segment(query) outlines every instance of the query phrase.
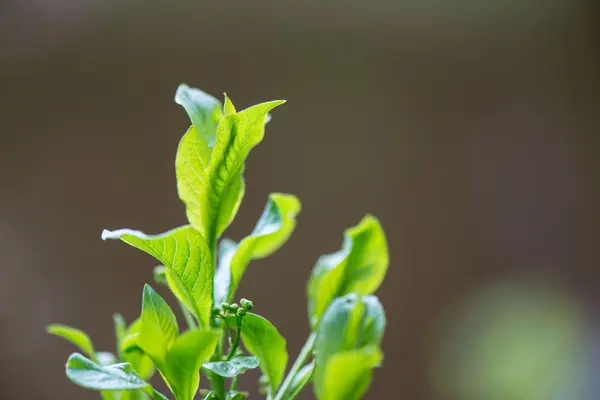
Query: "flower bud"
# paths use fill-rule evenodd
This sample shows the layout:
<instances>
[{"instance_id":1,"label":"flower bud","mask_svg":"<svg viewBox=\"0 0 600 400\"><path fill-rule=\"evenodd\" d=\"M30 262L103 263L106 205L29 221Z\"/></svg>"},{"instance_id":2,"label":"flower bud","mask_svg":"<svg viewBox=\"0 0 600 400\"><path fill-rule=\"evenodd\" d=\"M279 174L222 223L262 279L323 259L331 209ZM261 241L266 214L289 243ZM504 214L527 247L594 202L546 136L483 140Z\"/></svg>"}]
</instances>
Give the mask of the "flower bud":
<instances>
[{"instance_id":1,"label":"flower bud","mask_svg":"<svg viewBox=\"0 0 600 400\"><path fill-rule=\"evenodd\" d=\"M245 310L250 311L254 309L254 307L253 302L244 298L240 302L241 305Z\"/></svg>"},{"instance_id":2,"label":"flower bud","mask_svg":"<svg viewBox=\"0 0 600 400\"><path fill-rule=\"evenodd\" d=\"M238 304L236 303L232 303L234 304L229 305L228 310L232 313L236 313L239 308L240 308Z\"/></svg>"},{"instance_id":3,"label":"flower bud","mask_svg":"<svg viewBox=\"0 0 600 400\"><path fill-rule=\"evenodd\" d=\"M246 309L242 308L238 308L236 313L238 317L244 317L246 314Z\"/></svg>"},{"instance_id":4,"label":"flower bud","mask_svg":"<svg viewBox=\"0 0 600 400\"><path fill-rule=\"evenodd\" d=\"M225 302L224 302L222 303L221 304L221 308L225 313L229 308L229 304Z\"/></svg>"}]
</instances>

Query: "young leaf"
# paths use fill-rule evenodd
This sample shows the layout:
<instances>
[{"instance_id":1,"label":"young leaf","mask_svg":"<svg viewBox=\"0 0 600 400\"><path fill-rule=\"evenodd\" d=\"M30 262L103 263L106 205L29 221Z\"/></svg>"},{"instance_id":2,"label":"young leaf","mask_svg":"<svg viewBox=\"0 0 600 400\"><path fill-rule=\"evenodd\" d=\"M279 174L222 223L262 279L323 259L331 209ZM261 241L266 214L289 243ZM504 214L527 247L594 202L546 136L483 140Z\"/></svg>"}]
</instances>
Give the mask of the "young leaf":
<instances>
[{"instance_id":1,"label":"young leaf","mask_svg":"<svg viewBox=\"0 0 600 400\"><path fill-rule=\"evenodd\" d=\"M184 107L190 118L192 125L184 135L179 144L176 156L176 167L177 185L179 196L186 206L186 212L190 223L206 237L202 221L200 188L206 185L207 181L204 172L209 165L212 151L215 143L218 123L222 117L221 104L217 99L197 89L181 84L177 90L175 98L176 102Z\"/></svg>"},{"instance_id":2,"label":"young leaf","mask_svg":"<svg viewBox=\"0 0 600 400\"><path fill-rule=\"evenodd\" d=\"M141 318L136 319L127 329L126 323L122 316L118 314L114 315L115 324L115 331L117 339L117 349L120 361L129 362L133 368L144 380L150 379L154 372L154 365L151 359L143 351L138 345L137 341L142 327L142 322Z\"/></svg>"},{"instance_id":3,"label":"young leaf","mask_svg":"<svg viewBox=\"0 0 600 400\"><path fill-rule=\"evenodd\" d=\"M52 324L47 327L47 332L51 334L62 338L70 342L76 346L82 351L90 358L95 359L96 355L95 352L94 347L91 340L87 334L81 330L64 325L58 324Z\"/></svg>"},{"instance_id":4,"label":"young leaf","mask_svg":"<svg viewBox=\"0 0 600 400\"><path fill-rule=\"evenodd\" d=\"M219 264L215 281L215 304L230 300L233 296L249 263L253 260L269 256L282 246L290 236L296 226L296 217L300 210L301 206L299 201L294 195L275 193L270 195L264 210L252 233L241 241L236 248L234 242L228 240L219 254ZM227 296L222 295L227 292Z\"/></svg>"},{"instance_id":5,"label":"young leaf","mask_svg":"<svg viewBox=\"0 0 600 400\"><path fill-rule=\"evenodd\" d=\"M166 359L165 367L163 374L166 378L169 386L177 399L178 400L189 400L193 399L199 385L199 372L203 363L214 353L218 338L213 332L195 330L186 332L177 339L168 353Z\"/></svg>"},{"instance_id":6,"label":"young leaf","mask_svg":"<svg viewBox=\"0 0 600 400\"><path fill-rule=\"evenodd\" d=\"M153 375L155 371L154 364L149 356L144 353L140 348L135 348L127 351L124 356L124 361L129 362L137 373L144 379L149 380Z\"/></svg>"},{"instance_id":7,"label":"young leaf","mask_svg":"<svg viewBox=\"0 0 600 400\"><path fill-rule=\"evenodd\" d=\"M236 110L233 104L225 92L224 94L224 101L223 112L224 116L226 116L237 113L236 112Z\"/></svg>"},{"instance_id":8,"label":"young leaf","mask_svg":"<svg viewBox=\"0 0 600 400\"><path fill-rule=\"evenodd\" d=\"M181 84L176 91L175 102L183 107L186 111L192 123L193 135L188 131L182 140L193 140L197 143L192 147L198 155L198 161L203 169L207 167L215 140L218 123L222 117L221 104L219 100L208 94L196 88L191 88L185 84Z\"/></svg>"},{"instance_id":9,"label":"young leaf","mask_svg":"<svg viewBox=\"0 0 600 400\"><path fill-rule=\"evenodd\" d=\"M362 295L371 294L379 287L384 278L389 262L387 243L385 234L379 222L375 217L368 215L358 225L346 230L342 249L335 253L323 256L317 261L308 284L309 312L312 324L316 324L334 298L351 293Z\"/></svg>"},{"instance_id":10,"label":"young leaf","mask_svg":"<svg viewBox=\"0 0 600 400\"><path fill-rule=\"evenodd\" d=\"M144 352L150 356L159 369L164 364L169 350L177 338L179 331L175 315L169 306L160 295L157 294L149 285L145 285L144 290L143 297L141 318L142 324L139 336L137 340L138 345Z\"/></svg>"},{"instance_id":11,"label":"young leaf","mask_svg":"<svg viewBox=\"0 0 600 400\"><path fill-rule=\"evenodd\" d=\"M256 105L240 112L232 113L233 108L230 102L226 103L228 115L220 119L216 132L215 144L210 153L210 161L206 162L205 142L195 129L195 125L184 135L178 149L176 160L176 167L179 196L185 204L187 215L191 225L196 229L212 244L228 226L236 214L244 192L243 173L244 163L251 149L261 141L264 135L264 126L267 113L284 102L276 101Z\"/></svg>"},{"instance_id":12,"label":"young leaf","mask_svg":"<svg viewBox=\"0 0 600 400\"><path fill-rule=\"evenodd\" d=\"M333 355L325 367L325 374L327 377L321 390L317 397L320 400L357 400L361 399L368 389L372 378L372 369L379 366L383 357L381 352L376 346L370 346L358 349L346 351Z\"/></svg>"},{"instance_id":13,"label":"young leaf","mask_svg":"<svg viewBox=\"0 0 600 400\"><path fill-rule=\"evenodd\" d=\"M243 319L242 326L242 341L247 350L259 360L261 370L267 378L271 391L274 392L282 381L285 371L288 359L288 355L285 340L274 326L269 321L262 317L252 313L247 313ZM230 324L235 325L235 317L230 317Z\"/></svg>"},{"instance_id":14,"label":"young leaf","mask_svg":"<svg viewBox=\"0 0 600 400\"><path fill-rule=\"evenodd\" d=\"M203 368L215 373L220 376L227 378L232 378L243 373L247 370L256 368L259 366L259 362L256 357L248 356L237 356L228 361L219 361L203 364Z\"/></svg>"},{"instance_id":15,"label":"young leaf","mask_svg":"<svg viewBox=\"0 0 600 400\"><path fill-rule=\"evenodd\" d=\"M386 324L386 319L385 312L382 305L376 296L370 295L361 297L362 302L365 306L363 317L361 324L359 347L373 345L379 345L382 340Z\"/></svg>"},{"instance_id":16,"label":"young leaf","mask_svg":"<svg viewBox=\"0 0 600 400\"><path fill-rule=\"evenodd\" d=\"M385 326L385 317L383 308L375 296L365 296L361 297L355 294L350 294L343 297L336 298L330 305L319 323L316 340L315 353L314 391L319 400L334 400L357 399L361 397L367 389L371 379L371 369L379 365L381 354L379 347Z\"/></svg>"},{"instance_id":17,"label":"young leaf","mask_svg":"<svg viewBox=\"0 0 600 400\"><path fill-rule=\"evenodd\" d=\"M224 199L230 199L236 196L227 194L240 185L235 181L242 178L240 174L250 150L263 140L266 116L274 108L284 103L284 101L272 101L253 106L237 113L226 116L221 119L217 128L217 136L210 163L205 172L208 184L205 192L201 199L204 204L201 210L204 228L210 238L218 238L232 220L237 209L228 208Z\"/></svg>"},{"instance_id":18,"label":"young leaf","mask_svg":"<svg viewBox=\"0 0 600 400\"><path fill-rule=\"evenodd\" d=\"M113 232L105 230L102 235L102 239L119 239L153 256L167 267L166 274L169 286L178 299L183 302L199 321L202 327L208 327L212 302L213 270L211 253L204 239L195 229L189 226L180 227L159 235L147 235L141 232L125 229L118 230Z\"/></svg>"},{"instance_id":19,"label":"young leaf","mask_svg":"<svg viewBox=\"0 0 600 400\"><path fill-rule=\"evenodd\" d=\"M74 353L69 358L66 365L66 374L69 379L80 386L90 389L97 390L128 390L145 388L148 384L141 379L135 372L128 363L115 364L110 366L103 367L97 364L78 353Z\"/></svg>"}]
</instances>

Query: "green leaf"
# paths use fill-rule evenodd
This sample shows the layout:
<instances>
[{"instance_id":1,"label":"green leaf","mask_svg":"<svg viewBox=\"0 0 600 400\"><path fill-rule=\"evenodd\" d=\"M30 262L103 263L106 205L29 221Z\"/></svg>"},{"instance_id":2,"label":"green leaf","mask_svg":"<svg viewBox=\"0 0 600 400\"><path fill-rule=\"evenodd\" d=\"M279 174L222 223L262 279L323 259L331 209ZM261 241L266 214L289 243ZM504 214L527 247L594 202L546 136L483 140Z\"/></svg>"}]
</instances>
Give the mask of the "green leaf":
<instances>
[{"instance_id":1,"label":"green leaf","mask_svg":"<svg viewBox=\"0 0 600 400\"><path fill-rule=\"evenodd\" d=\"M69 379L80 386L90 389L97 390L130 390L143 388L148 385L135 372L128 363L115 364L110 366L103 367L85 357L78 353L74 353L69 358L66 365L66 374Z\"/></svg>"},{"instance_id":2,"label":"green leaf","mask_svg":"<svg viewBox=\"0 0 600 400\"><path fill-rule=\"evenodd\" d=\"M324 314L318 326L315 348L315 355L314 389L318 400L357 399L364 394L371 380L371 369L379 365L382 357L379 348L385 326L385 316L383 308L375 296L359 296L354 293L335 299Z\"/></svg>"},{"instance_id":3,"label":"green leaf","mask_svg":"<svg viewBox=\"0 0 600 400\"><path fill-rule=\"evenodd\" d=\"M228 361L219 361L203 364L203 368L207 369L222 377L231 378L243 373L247 370L256 368L259 366L259 362L256 357L248 356L237 356Z\"/></svg>"},{"instance_id":4,"label":"green leaf","mask_svg":"<svg viewBox=\"0 0 600 400\"><path fill-rule=\"evenodd\" d=\"M249 352L258 358L261 371L266 377L272 391L275 391L283 379L288 359L288 355L286 347L286 341L277 330L269 321L262 317L253 313L249 313L242 319L242 332L241 336L244 345ZM230 324L235 325L235 317L229 317Z\"/></svg>"},{"instance_id":5,"label":"green leaf","mask_svg":"<svg viewBox=\"0 0 600 400\"><path fill-rule=\"evenodd\" d=\"M362 295L371 294L377 290L384 278L389 262L388 249L385 234L379 222L375 217L368 215L358 225L346 230L342 249L335 253L323 256L317 261L308 284L309 314L313 326L316 324L334 298L351 293Z\"/></svg>"},{"instance_id":6,"label":"green leaf","mask_svg":"<svg viewBox=\"0 0 600 400\"><path fill-rule=\"evenodd\" d=\"M112 353L108 352L97 352L96 355L95 362L102 367L110 366L117 363L117 359ZM115 400L115 398L118 400L123 400L120 396L120 392L102 390L101 393L101 397L105 400Z\"/></svg>"},{"instance_id":7,"label":"green leaf","mask_svg":"<svg viewBox=\"0 0 600 400\"><path fill-rule=\"evenodd\" d=\"M219 207L218 211L214 214L216 221L214 225L216 226L216 232L212 231L209 231L209 237L217 239L222 233L228 227L235 217L240 206L245 192L245 182L243 177L244 169L243 165L233 174L228 182L226 187L222 192L218 205Z\"/></svg>"},{"instance_id":8,"label":"green leaf","mask_svg":"<svg viewBox=\"0 0 600 400\"><path fill-rule=\"evenodd\" d=\"M266 116L272 110L286 101L272 101L253 106L237 113L226 116L221 119L217 128L217 136L210 163L205 173L208 184L203 187L207 190L201 198L204 202L201 212L204 228L210 238L218 238L235 215L229 215L233 209L225 199L230 199L236 196L227 193L240 185L235 181L241 177L240 173L251 149L263 140Z\"/></svg>"},{"instance_id":9,"label":"green leaf","mask_svg":"<svg viewBox=\"0 0 600 400\"><path fill-rule=\"evenodd\" d=\"M236 112L236 110L233 104L225 92L224 94L224 101L223 112L224 116L226 116L237 113Z\"/></svg>"},{"instance_id":10,"label":"green leaf","mask_svg":"<svg viewBox=\"0 0 600 400\"><path fill-rule=\"evenodd\" d=\"M163 374L166 378L169 386L177 399L178 400L192 400L199 386L199 372L202 365L214 353L217 343L218 337L215 333L206 331L193 330L185 333L177 339L168 353L166 360L166 366Z\"/></svg>"},{"instance_id":11,"label":"green leaf","mask_svg":"<svg viewBox=\"0 0 600 400\"><path fill-rule=\"evenodd\" d=\"M149 356L144 353L137 343L142 327L142 322L141 318L136 319L127 329L125 322L119 314L115 318L115 323L117 335L117 348L120 360L130 363L134 369L143 379L147 380L151 378L154 373L154 365Z\"/></svg>"},{"instance_id":12,"label":"green leaf","mask_svg":"<svg viewBox=\"0 0 600 400\"><path fill-rule=\"evenodd\" d=\"M181 141L190 140L196 142L194 146L188 147L194 149L198 157L197 161L205 168L207 167L215 140L218 123L222 116L221 105L220 101L212 96L196 88L191 88L185 84L181 84L176 91L175 102L183 107L186 111L193 126L189 129L194 131L192 137L186 137L190 132L189 130Z\"/></svg>"},{"instance_id":13,"label":"green leaf","mask_svg":"<svg viewBox=\"0 0 600 400\"><path fill-rule=\"evenodd\" d=\"M124 361L129 362L137 373L144 379L148 380L152 377L155 371L154 364L149 356L144 353L140 348L135 348L127 351L124 356Z\"/></svg>"},{"instance_id":14,"label":"green leaf","mask_svg":"<svg viewBox=\"0 0 600 400\"><path fill-rule=\"evenodd\" d=\"M261 141L264 135L264 128L266 116L270 110L283 103L283 101L277 101L260 104L236 113L230 101L226 99L226 115L218 123L214 146L206 145L206 139L197 131L195 122L181 140L176 157L176 168L179 196L185 204L187 215L191 225L197 230L212 244L218 238L231 222L237 212L244 193L243 171L245 161L251 149ZM206 158L210 152L210 160Z\"/></svg>"},{"instance_id":15,"label":"green leaf","mask_svg":"<svg viewBox=\"0 0 600 400\"><path fill-rule=\"evenodd\" d=\"M372 295L362 296L361 299L365 307L363 318L361 322L360 341L358 345L359 346L379 345L382 340L386 324L386 318L384 309L377 297Z\"/></svg>"},{"instance_id":16,"label":"green leaf","mask_svg":"<svg viewBox=\"0 0 600 400\"><path fill-rule=\"evenodd\" d=\"M322 388L322 392L316 396L320 400L356 400L361 399L368 389L372 378L372 369L379 366L383 357L381 352L376 346L370 346L333 355L325 367L325 374L327 377Z\"/></svg>"},{"instance_id":17,"label":"green leaf","mask_svg":"<svg viewBox=\"0 0 600 400\"><path fill-rule=\"evenodd\" d=\"M259 259L269 256L282 246L290 236L296 226L296 217L301 207L299 200L294 195L274 193L270 195L264 210L252 233L241 241L236 247L233 241L222 242L219 254L219 263L215 281L215 304L219 304L224 301L228 301L234 296L243 275L247 267L252 260Z\"/></svg>"},{"instance_id":18,"label":"green leaf","mask_svg":"<svg viewBox=\"0 0 600 400\"><path fill-rule=\"evenodd\" d=\"M70 327L65 325L57 324L52 324L47 327L47 332L51 334L62 338L70 342L76 346L89 357L93 359L96 357L94 347L92 342L89 336L84 332L78 329Z\"/></svg>"},{"instance_id":19,"label":"green leaf","mask_svg":"<svg viewBox=\"0 0 600 400\"><path fill-rule=\"evenodd\" d=\"M166 360L167 354L178 336L179 331L175 315L169 306L160 295L157 294L149 285L145 285L143 295L141 319L141 329L137 342L139 346L154 362L156 366L160 368Z\"/></svg>"},{"instance_id":20,"label":"green leaf","mask_svg":"<svg viewBox=\"0 0 600 400\"><path fill-rule=\"evenodd\" d=\"M212 303L213 269L210 251L204 239L195 229L189 226L180 227L159 235L147 235L141 232L127 229L123 229L112 232L105 230L102 235L102 239L119 239L149 254L154 257L167 267L166 274L169 287L179 300L196 316L202 327L208 328Z\"/></svg>"}]
</instances>

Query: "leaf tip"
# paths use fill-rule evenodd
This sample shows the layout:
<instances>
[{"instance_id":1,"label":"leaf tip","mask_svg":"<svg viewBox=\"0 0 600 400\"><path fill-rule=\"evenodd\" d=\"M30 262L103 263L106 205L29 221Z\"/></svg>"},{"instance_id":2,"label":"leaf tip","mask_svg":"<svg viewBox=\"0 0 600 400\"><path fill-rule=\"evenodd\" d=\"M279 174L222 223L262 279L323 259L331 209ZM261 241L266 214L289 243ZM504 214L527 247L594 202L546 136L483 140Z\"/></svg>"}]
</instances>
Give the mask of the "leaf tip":
<instances>
[{"instance_id":1,"label":"leaf tip","mask_svg":"<svg viewBox=\"0 0 600 400\"><path fill-rule=\"evenodd\" d=\"M46 332L49 334L54 334L56 330L60 325L56 324L50 324L46 326Z\"/></svg>"},{"instance_id":2,"label":"leaf tip","mask_svg":"<svg viewBox=\"0 0 600 400\"><path fill-rule=\"evenodd\" d=\"M103 241L106 241L106 239L112 239L113 237L113 232L106 229L105 229L102 231L101 238Z\"/></svg>"},{"instance_id":3,"label":"leaf tip","mask_svg":"<svg viewBox=\"0 0 600 400\"><path fill-rule=\"evenodd\" d=\"M174 99L176 103L181 105L182 97L186 95L190 89L190 87L185 83L180 83L177 88Z\"/></svg>"},{"instance_id":4,"label":"leaf tip","mask_svg":"<svg viewBox=\"0 0 600 400\"><path fill-rule=\"evenodd\" d=\"M144 294L149 293L147 294L152 294L154 291L152 287L147 283L145 283L144 286L143 290Z\"/></svg>"}]
</instances>

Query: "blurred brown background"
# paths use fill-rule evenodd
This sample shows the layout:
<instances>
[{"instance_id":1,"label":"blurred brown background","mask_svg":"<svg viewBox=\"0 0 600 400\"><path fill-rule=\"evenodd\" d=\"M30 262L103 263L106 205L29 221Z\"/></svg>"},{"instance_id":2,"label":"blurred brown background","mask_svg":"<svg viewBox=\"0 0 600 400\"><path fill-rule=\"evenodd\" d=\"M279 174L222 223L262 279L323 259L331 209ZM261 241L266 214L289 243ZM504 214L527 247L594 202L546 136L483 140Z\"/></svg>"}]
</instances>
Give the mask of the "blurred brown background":
<instances>
[{"instance_id":1,"label":"blurred brown background","mask_svg":"<svg viewBox=\"0 0 600 400\"><path fill-rule=\"evenodd\" d=\"M305 282L318 255L339 249L343 231L369 211L381 219L388 233L392 260L386 282L378 293L388 311L384 369L378 370L367 399L588 400L600 398L600 342L598 332L600 253L598 244L600 147L598 112L600 83L597 7L593 1L392 2L383 0L278 2L257 0L240 2L44 1L0 2L0 399L95 399L97 395L68 383L62 366L72 346L43 332L47 323L62 322L88 331L101 351L114 348L111 314L119 310L131 321L139 312L143 282L150 281L154 260L124 244L100 241L101 229L127 227L157 233L185 223L184 209L176 194L173 162L177 143L189 123L183 110L172 101L177 85L182 81L217 95L226 91L239 109L264 100L286 98L289 103L275 112L264 142L252 153L247 168L247 193L239 217L226 235L237 240L250 231L271 191L296 193L304 203L298 227L291 240L276 255L251 265L239 295L253 299L260 313L274 322L288 339L291 356L295 356L307 334Z\"/></svg>"}]
</instances>

